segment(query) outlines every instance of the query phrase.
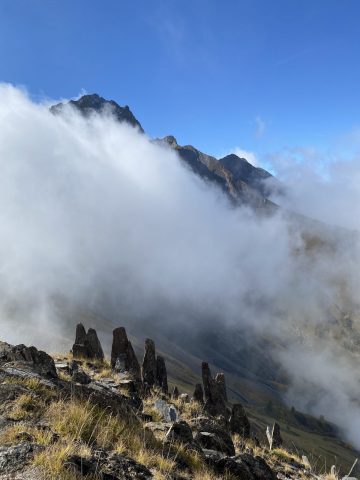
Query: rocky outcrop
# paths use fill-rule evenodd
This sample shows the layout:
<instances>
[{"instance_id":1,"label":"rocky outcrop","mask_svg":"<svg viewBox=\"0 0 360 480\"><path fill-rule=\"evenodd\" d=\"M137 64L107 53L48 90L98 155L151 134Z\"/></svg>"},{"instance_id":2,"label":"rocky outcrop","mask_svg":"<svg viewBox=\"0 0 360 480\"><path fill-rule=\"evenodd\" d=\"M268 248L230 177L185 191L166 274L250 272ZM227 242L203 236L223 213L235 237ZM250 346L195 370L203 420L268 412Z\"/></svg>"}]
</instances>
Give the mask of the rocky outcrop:
<instances>
[{"instance_id":1,"label":"rocky outcrop","mask_svg":"<svg viewBox=\"0 0 360 480\"><path fill-rule=\"evenodd\" d=\"M224 401L226 402L228 401L227 394L226 386L225 377L224 373L217 373L215 377L215 382L217 385L219 393L222 395Z\"/></svg>"},{"instance_id":2,"label":"rocky outcrop","mask_svg":"<svg viewBox=\"0 0 360 480\"><path fill-rule=\"evenodd\" d=\"M75 342L72 349L72 353L75 358L83 358L91 360L95 360L104 361L104 355L101 344L99 340L96 332L94 329L90 328L86 334L85 329L82 324L77 324L76 329Z\"/></svg>"},{"instance_id":3,"label":"rocky outcrop","mask_svg":"<svg viewBox=\"0 0 360 480\"><path fill-rule=\"evenodd\" d=\"M203 404L204 402L204 397L202 385L199 383L197 384L196 384L193 396L193 401Z\"/></svg>"},{"instance_id":4,"label":"rocky outcrop","mask_svg":"<svg viewBox=\"0 0 360 480\"><path fill-rule=\"evenodd\" d=\"M47 378L57 378L57 374L54 361L46 352L40 351L33 346L27 347L21 344L16 346L12 346L2 342L0 342L0 365L5 363L7 364L12 363L13 366L33 371Z\"/></svg>"},{"instance_id":5,"label":"rocky outcrop","mask_svg":"<svg viewBox=\"0 0 360 480\"><path fill-rule=\"evenodd\" d=\"M89 458L81 457L77 455L73 455L69 457L66 463L67 469L73 473L88 477L93 476L102 480L132 480L136 479L141 480L151 480L153 476L150 471L143 465L127 457L116 453L108 454L102 451L98 451L96 455L93 455Z\"/></svg>"},{"instance_id":6,"label":"rocky outcrop","mask_svg":"<svg viewBox=\"0 0 360 480\"><path fill-rule=\"evenodd\" d=\"M96 332L95 329L90 328L87 333L85 339L84 343L88 358L90 359L103 361L104 359L104 354L99 340Z\"/></svg>"},{"instance_id":7,"label":"rocky outcrop","mask_svg":"<svg viewBox=\"0 0 360 480\"><path fill-rule=\"evenodd\" d=\"M148 338L145 341L145 351L142 364L142 378L145 390L148 391L155 385L156 379L157 367L154 341Z\"/></svg>"},{"instance_id":8,"label":"rocky outcrop","mask_svg":"<svg viewBox=\"0 0 360 480\"><path fill-rule=\"evenodd\" d=\"M166 368L165 359L161 356L158 355L156 361L156 386L160 388L163 393L167 395L168 393L168 389L167 372Z\"/></svg>"},{"instance_id":9,"label":"rocky outcrop","mask_svg":"<svg viewBox=\"0 0 360 480\"><path fill-rule=\"evenodd\" d=\"M27 442L12 446L0 447L0 475L5 474L9 475L9 479L14 477L12 476L15 472L23 470L26 466L33 458L35 454L45 447Z\"/></svg>"},{"instance_id":10,"label":"rocky outcrop","mask_svg":"<svg viewBox=\"0 0 360 480\"><path fill-rule=\"evenodd\" d=\"M113 340L111 354L111 366L118 371L127 371L133 376L136 381L141 381L141 368L134 351L131 343L128 339L125 328L120 326L113 331Z\"/></svg>"},{"instance_id":11,"label":"rocky outcrop","mask_svg":"<svg viewBox=\"0 0 360 480\"><path fill-rule=\"evenodd\" d=\"M86 331L84 325L81 323L80 323L76 325L75 344L84 345L86 337Z\"/></svg>"},{"instance_id":12,"label":"rocky outcrop","mask_svg":"<svg viewBox=\"0 0 360 480\"><path fill-rule=\"evenodd\" d=\"M232 405L231 414L229 422L230 428L231 433L238 434L244 438L250 438L250 423L246 414L244 407L239 403Z\"/></svg>"},{"instance_id":13,"label":"rocky outcrop","mask_svg":"<svg viewBox=\"0 0 360 480\"><path fill-rule=\"evenodd\" d=\"M219 385L212 377L210 368L207 362L202 362L202 375L205 397L205 404L204 409L211 415L227 415L227 410L224 398L223 387L225 383Z\"/></svg>"},{"instance_id":14,"label":"rocky outcrop","mask_svg":"<svg viewBox=\"0 0 360 480\"><path fill-rule=\"evenodd\" d=\"M171 397L172 395L172 398L176 400L177 399L178 399L180 394L177 386L174 386L174 387Z\"/></svg>"},{"instance_id":15,"label":"rocky outcrop","mask_svg":"<svg viewBox=\"0 0 360 480\"><path fill-rule=\"evenodd\" d=\"M180 421L174 423L170 428L166 435L166 441L184 444L189 444L193 443L193 436L192 431L189 425L184 421Z\"/></svg>"},{"instance_id":16,"label":"rocky outcrop","mask_svg":"<svg viewBox=\"0 0 360 480\"><path fill-rule=\"evenodd\" d=\"M184 421L177 421L171 426L167 433L165 437L165 444L171 447L175 444L179 444L183 445L186 449L196 451L199 455L203 456L202 450L200 445L196 442L193 436L192 431L188 423Z\"/></svg>"},{"instance_id":17,"label":"rocky outcrop","mask_svg":"<svg viewBox=\"0 0 360 480\"><path fill-rule=\"evenodd\" d=\"M71 377L71 380L76 383L81 383L79 384L88 385L90 382L91 384L91 379L82 369L78 369L74 371Z\"/></svg>"},{"instance_id":18,"label":"rocky outcrop","mask_svg":"<svg viewBox=\"0 0 360 480\"><path fill-rule=\"evenodd\" d=\"M107 100L96 94L91 94L89 95L85 95L77 100L71 100L66 104L60 103L51 107L50 111L55 114L60 114L65 111L68 106L74 108L86 117L95 113L104 113L113 115L120 123L124 122L127 123L143 132L143 130L139 122L135 117L127 105L122 107L113 100Z\"/></svg>"},{"instance_id":19,"label":"rocky outcrop","mask_svg":"<svg viewBox=\"0 0 360 480\"><path fill-rule=\"evenodd\" d=\"M232 440L230 435L226 430L213 428L212 431L199 431L195 436L195 441L200 444L202 448L206 449L213 450L223 453L226 455L231 456L235 455L235 448Z\"/></svg>"},{"instance_id":20,"label":"rocky outcrop","mask_svg":"<svg viewBox=\"0 0 360 480\"><path fill-rule=\"evenodd\" d=\"M283 442L281 435L280 427L278 423L276 422L274 422L272 430L272 448L279 448L282 446Z\"/></svg>"},{"instance_id":21,"label":"rocky outcrop","mask_svg":"<svg viewBox=\"0 0 360 480\"><path fill-rule=\"evenodd\" d=\"M223 475L227 474L243 480L275 480L276 478L275 474L264 460L258 456L254 457L248 454L243 454L230 458L226 457L213 461L213 467L218 474Z\"/></svg>"}]
</instances>

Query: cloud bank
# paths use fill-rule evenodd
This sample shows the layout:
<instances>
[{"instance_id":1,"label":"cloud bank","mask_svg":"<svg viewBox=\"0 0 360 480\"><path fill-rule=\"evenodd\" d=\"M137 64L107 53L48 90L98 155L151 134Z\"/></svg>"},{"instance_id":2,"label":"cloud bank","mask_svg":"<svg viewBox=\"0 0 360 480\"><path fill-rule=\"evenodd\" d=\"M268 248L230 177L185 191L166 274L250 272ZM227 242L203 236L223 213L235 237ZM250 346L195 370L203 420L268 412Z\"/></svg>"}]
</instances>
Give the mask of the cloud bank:
<instances>
[{"instance_id":1,"label":"cloud bank","mask_svg":"<svg viewBox=\"0 0 360 480\"><path fill-rule=\"evenodd\" d=\"M322 347L310 344L318 331L328 331L334 321L358 307L359 273L357 266L359 257L357 236L343 236L321 225L309 222L304 227L298 217L278 213L270 217L258 217L245 207L234 209L218 189L206 184L186 168L170 148L156 144L133 128L116 122L110 115L98 115L85 119L69 109L64 115L53 116L46 105L34 104L25 93L9 85L0 85L0 324L3 339L13 343L30 340L44 348L63 331L64 323L64 305L88 309L139 320L203 326L215 322L271 336L287 346L279 355L292 380L289 398L301 387L304 391L298 401L301 407L323 414L343 425L348 437L360 447L359 430L348 428L351 421L348 411L360 417L354 394L359 398L357 374L351 369L357 357L340 344L333 350L333 337L326 334ZM327 404L316 399L310 407L307 397L312 391L304 385L316 383L321 375L323 392L331 392L334 371L338 378L345 376L340 397L329 395ZM300 374L295 354L305 366L306 378ZM325 191L320 196L324 212L327 196ZM318 368L306 369L306 361ZM319 241L320 236L328 238L327 242ZM287 206L296 204L290 198ZM303 200L310 205L310 197ZM302 209L307 214L309 206Z\"/></svg>"}]
</instances>

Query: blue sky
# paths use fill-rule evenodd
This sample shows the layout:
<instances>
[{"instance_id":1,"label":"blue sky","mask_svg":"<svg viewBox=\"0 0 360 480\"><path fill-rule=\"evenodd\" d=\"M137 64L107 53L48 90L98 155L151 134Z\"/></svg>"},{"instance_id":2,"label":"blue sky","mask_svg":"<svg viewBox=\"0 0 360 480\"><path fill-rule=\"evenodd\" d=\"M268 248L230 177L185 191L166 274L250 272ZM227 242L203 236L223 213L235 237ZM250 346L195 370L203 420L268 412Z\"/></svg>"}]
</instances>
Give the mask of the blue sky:
<instances>
[{"instance_id":1,"label":"blue sky","mask_svg":"<svg viewBox=\"0 0 360 480\"><path fill-rule=\"evenodd\" d=\"M180 143L194 145L210 154L220 155L236 147L254 151L260 158L287 147L317 148L327 152L360 125L360 2L355 0L70 0L0 0L0 80L26 86L35 99L45 96L55 98L76 96L83 90L89 93L95 92L129 106L151 136L175 135Z\"/></svg>"}]
</instances>

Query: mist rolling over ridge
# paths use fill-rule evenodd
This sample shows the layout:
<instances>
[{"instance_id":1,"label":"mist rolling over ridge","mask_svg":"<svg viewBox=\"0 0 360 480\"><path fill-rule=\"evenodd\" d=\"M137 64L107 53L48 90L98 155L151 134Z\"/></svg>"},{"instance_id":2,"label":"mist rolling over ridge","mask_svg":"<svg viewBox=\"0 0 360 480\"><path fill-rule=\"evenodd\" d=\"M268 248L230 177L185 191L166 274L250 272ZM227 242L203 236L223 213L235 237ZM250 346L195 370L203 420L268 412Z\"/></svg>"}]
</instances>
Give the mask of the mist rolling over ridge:
<instances>
[{"instance_id":1,"label":"mist rolling over ridge","mask_svg":"<svg viewBox=\"0 0 360 480\"><path fill-rule=\"evenodd\" d=\"M155 142L137 128L118 120L111 109L85 116L71 107L54 114L49 111L50 103L34 103L24 91L4 83L0 87L0 212L0 294L2 339L11 343L32 343L39 347L56 349L76 321L76 312L86 310L103 315L115 327L123 323L134 330L143 324L174 335L224 329L237 332L250 342L265 338L270 339L272 356L290 379L286 397L290 405L317 415L324 415L343 429L345 437L360 449L360 383L358 346L360 341L359 292L360 285L358 219L350 213L358 198L356 162L348 162L351 184L340 162L332 166L326 181L309 170L300 179L286 166L287 175L279 178L287 188L287 195L269 197L281 207L262 212L245 201L235 204L218 184L195 173L168 142ZM220 170L227 182L233 182L232 175ZM310 218L302 220L293 209ZM343 321L352 327L342 332ZM203 349L201 342L191 348Z\"/></svg>"}]
</instances>

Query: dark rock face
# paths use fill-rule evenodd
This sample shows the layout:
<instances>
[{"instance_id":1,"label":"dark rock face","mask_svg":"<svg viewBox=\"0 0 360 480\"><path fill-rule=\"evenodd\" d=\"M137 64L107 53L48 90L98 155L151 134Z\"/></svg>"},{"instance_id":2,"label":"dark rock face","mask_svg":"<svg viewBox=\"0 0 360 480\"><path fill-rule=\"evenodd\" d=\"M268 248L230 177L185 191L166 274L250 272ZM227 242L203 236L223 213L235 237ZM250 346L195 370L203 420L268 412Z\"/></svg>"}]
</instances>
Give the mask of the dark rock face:
<instances>
[{"instance_id":1,"label":"dark rock face","mask_svg":"<svg viewBox=\"0 0 360 480\"><path fill-rule=\"evenodd\" d=\"M273 177L270 173L263 169L255 167L244 158L239 157L233 153L221 159L219 161L228 171L232 173L233 179L235 183L240 182L244 182L264 197L268 197L272 192L273 189L278 193L282 192L280 182Z\"/></svg>"},{"instance_id":2,"label":"dark rock face","mask_svg":"<svg viewBox=\"0 0 360 480\"><path fill-rule=\"evenodd\" d=\"M227 415L227 410L222 390L217 382L212 378L210 369L208 363L204 362L202 364L202 375L205 397L205 410L211 415Z\"/></svg>"},{"instance_id":3,"label":"dark rock face","mask_svg":"<svg viewBox=\"0 0 360 480\"><path fill-rule=\"evenodd\" d=\"M218 387L218 389L224 400L226 402L228 401L226 387L225 377L224 373L217 373L215 377L215 381Z\"/></svg>"},{"instance_id":4,"label":"dark rock face","mask_svg":"<svg viewBox=\"0 0 360 480\"><path fill-rule=\"evenodd\" d=\"M283 441L281 435L279 423L275 422L272 429L272 448L278 448L282 446Z\"/></svg>"},{"instance_id":5,"label":"dark rock face","mask_svg":"<svg viewBox=\"0 0 360 480\"><path fill-rule=\"evenodd\" d=\"M241 175L236 175L231 168L234 162L227 162L226 158L219 160L212 156L206 154L189 145L183 146L178 145L176 139L171 135L157 141L160 143L167 144L177 152L184 163L196 174L206 181L218 186L226 193L232 203L236 205L241 204L247 204L258 210L271 211L276 211L277 206L265 197L264 193L270 194L268 190L262 190L268 185L263 182L273 178L269 173L264 170L255 168L244 159L240 159L235 155L236 159L246 163L251 169L255 170L254 177L244 176L244 181Z\"/></svg>"},{"instance_id":6,"label":"dark rock face","mask_svg":"<svg viewBox=\"0 0 360 480\"><path fill-rule=\"evenodd\" d=\"M96 332L94 329L90 328L86 334L85 329L81 323L76 326L76 331L75 342L72 349L73 356L76 358L84 358L92 360L97 360L104 361L104 354L99 340Z\"/></svg>"},{"instance_id":7,"label":"dark rock face","mask_svg":"<svg viewBox=\"0 0 360 480\"><path fill-rule=\"evenodd\" d=\"M112 100L107 100L96 94L82 96L79 100L72 100L66 104L61 103L53 106L50 109L51 113L58 114L62 113L67 105L72 107L81 112L84 116L88 116L94 113L111 113L120 123L125 122L137 128L142 132L144 132L139 122L135 117L127 105L122 107Z\"/></svg>"},{"instance_id":8,"label":"dark rock face","mask_svg":"<svg viewBox=\"0 0 360 480\"><path fill-rule=\"evenodd\" d=\"M240 403L237 403L232 406L231 416L229 422L230 426L230 430L232 433L236 433L240 435L245 438L250 438L250 423L243 407Z\"/></svg>"},{"instance_id":9,"label":"dark rock face","mask_svg":"<svg viewBox=\"0 0 360 480\"><path fill-rule=\"evenodd\" d=\"M145 339L145 351L142 366L142 378L144 385L145 389L149 389L155 385L156 377L156 362L155 345L152 339Z\"/></svg>"},{"instance_id":10,"label":"dark rock face","mask_svg":"<svg viewBox=\"0 0 360 480\"><path fill-rule=\"evenodd\" d=\"M141 372L140 365L137 359L131 343L128 339L125 328L120 326L113 331L113 340L111 354L111 366L118 370L122 369L131 373L135 380L141 380Z\"/></svg>"},{"instance_id":11,"label":"dark rock face","mask_svg":"<svg viewBox=\"0 0 360 480\"><path fill-rule=\"evenodd\" d=\"M22 366L27 367L39 374L45 377L52 378L58 378L54 361L47 353L37 350L34 346L28 347L24 345L11 346L3 343L0 347L0 364L3 363L13 362Z\"/></svg>"},{"instance_id":12,"label":"dark rock face","mask_svg":"<svg viewBox=\"0 0 360 480\"><path fill-rule=\"evenodd\" d=\"M158 355L157 357L156 364L156 385L161 389L163 393L167 395L168 393L167 371L166 368L165 361L163 357Z\"/></svg>"},{"instance_id":13,"label":"dark rock face","mask_svg":"<svg viewBox=\"0 0 360 480\"><path fill-rule=\"evenodd\" d=\"M199 403L203 404L204 402L204 398L202 385L199 383L197 384L196 384L193 396L193 400Z\"/></svg>"},{"instance_id":14,"label":"dark rock face","mask_svg":"<svg viewBox=\"0 0 360 480\"><path fill-rule=\"evenodd\" d=\"M177 399L178 399L180 394L177 386L175 386L172 393L172 398Z\"/></svg>"}]
</instances>

